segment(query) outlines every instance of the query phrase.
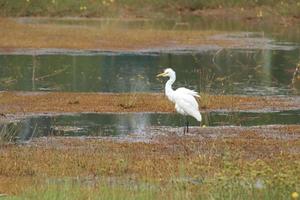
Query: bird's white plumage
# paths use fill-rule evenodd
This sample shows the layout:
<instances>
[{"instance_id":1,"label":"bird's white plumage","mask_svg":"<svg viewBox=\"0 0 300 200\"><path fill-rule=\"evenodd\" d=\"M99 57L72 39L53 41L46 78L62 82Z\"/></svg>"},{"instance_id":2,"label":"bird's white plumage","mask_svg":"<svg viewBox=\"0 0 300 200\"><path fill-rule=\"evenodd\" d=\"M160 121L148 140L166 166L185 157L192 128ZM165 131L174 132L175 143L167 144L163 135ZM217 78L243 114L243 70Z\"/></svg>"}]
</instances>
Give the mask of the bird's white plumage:
<instances>
[{"instance_id":1,"label":"bird's white plumage","mask_svg":"<svg viewBox=\"0 0 300 200\"><path fill-rule=\"evenodd\" d=\"M200 121L202 120L201 115L199 111L198 104L196 100L193 95L188 94L180 92L181 91L176 90L175 93L175 100L176 98L175 104L175 108L178 113L185 115L189 115Z\"/></svg>"},{"instance_id":2,"label":"bird's white plumage","mask_svg":"<svg viewBox=\"0 0 300 200\"><path fill-rule=\"evenodd\" d=\"M181 87L174 91L172 88L172 84L174 83L176 79L176 75L174 71L169 68L164 71L164 73L157 75L160 76L166 76L170 77L165 86L165 93L169 100L175 103L175 108L177 112L183 115L189 115L195 118L196 120L200 121L202 120L201 113L200 115L198 104L195 98L196 97L200 97L198 93L192 90L185 88Z\"/></svg>"},{"instance_id":3,"label":"bird's white plumage","mask_svg":"<svg viewBox=\"0 0 300 200\"><path fill-rule=\"evenodd\" d=\"M198 93L193 90L188 89L183 87L176 89L176 92L182 93L190 95L197 97L200 97Z\"/></svg>"}]
</instances>

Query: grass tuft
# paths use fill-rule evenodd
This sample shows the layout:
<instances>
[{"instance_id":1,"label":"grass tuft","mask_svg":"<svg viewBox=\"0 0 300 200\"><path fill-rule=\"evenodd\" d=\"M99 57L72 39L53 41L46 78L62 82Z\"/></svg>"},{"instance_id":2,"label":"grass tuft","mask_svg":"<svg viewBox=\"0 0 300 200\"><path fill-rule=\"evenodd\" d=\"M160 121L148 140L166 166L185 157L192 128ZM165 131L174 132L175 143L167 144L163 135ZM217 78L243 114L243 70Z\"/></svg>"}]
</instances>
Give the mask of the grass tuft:
<instances>
[{"instance_id":1,"label":"grass tuft","mask_svg":"<svg viewBox=\"0 0 300 200\"><path fill-rule=\"evenodd\" d=\"M15 142L17 138L17 136L22 126L16 123L6 123L1 125L0 126L0 144Z\"/></svg>"}]
</instances>

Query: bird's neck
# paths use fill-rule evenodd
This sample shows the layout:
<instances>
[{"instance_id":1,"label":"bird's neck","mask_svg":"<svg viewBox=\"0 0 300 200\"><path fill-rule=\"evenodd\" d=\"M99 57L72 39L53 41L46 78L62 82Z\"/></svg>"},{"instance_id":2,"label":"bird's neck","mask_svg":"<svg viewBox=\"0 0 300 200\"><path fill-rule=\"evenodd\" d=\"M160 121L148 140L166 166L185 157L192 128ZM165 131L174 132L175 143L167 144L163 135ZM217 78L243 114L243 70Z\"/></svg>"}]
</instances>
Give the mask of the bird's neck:
<instances>
[{"instance_id":1,"label":"bird's neck","mask_svg":"<svg viewBox=\"0 0 300 200\"><path fill-rule=\"evenodd\" d=\"M176 77L170 77L170 78L166 83L165 88L165 92L166 96L170 97L170 95L171 97L174 91L172 87L172 86L176 79Z\"/></svg>"}]
</instances>

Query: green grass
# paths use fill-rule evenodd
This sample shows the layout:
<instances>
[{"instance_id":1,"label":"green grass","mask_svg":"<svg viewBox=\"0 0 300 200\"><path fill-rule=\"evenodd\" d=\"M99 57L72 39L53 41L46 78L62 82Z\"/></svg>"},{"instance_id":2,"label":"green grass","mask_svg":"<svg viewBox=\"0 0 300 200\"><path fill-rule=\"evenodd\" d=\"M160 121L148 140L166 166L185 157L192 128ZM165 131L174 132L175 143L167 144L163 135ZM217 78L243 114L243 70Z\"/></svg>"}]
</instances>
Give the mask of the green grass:
<instances>
[{"instance_id":1,"label":"green grass","mask_svg":"<svg viewBox=\"0 0 300 200\"><path fill-rule=\"evenodd\" d=\"M61 180L56 183L49 183L41 186L37 185L34 186L20 195L16 196L9 196L3 199L8 200L30 199L31 200L50 200L54 199L58 200L77 199L88 199L92 200L101 199L122 200L137 199L145 200L156 199L206 199L210 200L217 199L224 199L233 200L240 199L247 200L258 199L271 200L276 199L278 200L291 199L291 194L296 191L293 185L286 183L287 184L276 182L271 184L267 179L247 180L236 175L231 177L217 177L212 180L197 181L193 182L183 178L182 179L178 178L168 183L147 183L141 182L137 183L127 182L118 182L114 181L103 183L96 182L86 183L79 181Z\"/></svg>"},{"instance_id":2,"label":"green grass","mask_svg":"<svg viewBox=\"0 0 300 200\"><path fill-rule=\"evenodd\" d=\"M92 181L83 183L83 181L63 179L64 180L59 180L55 183L49 183L41 186L37 184L22 194L18 196L12 196L5 198L8 200L30 199L31 200L37 199L38 200L54 200L52 199L60 200L73 199L71 200L80 199L112 199L110 200L118 199L122 199L126 200L133 199L156 199L160 188L156 188L150 185L142 184L137 185L128 183L116 183L112 178L111 182L101 183Z\"/></svg>"},{"instance_id":3,"label":"green grass","mask_svg":"<svg viewBox=\"0 0 300 200\"><path fill-rule=\"evenodd\" d=\"M266 6L274 9L273 10L283 15L300 15L300 3L295 0L285 0L281 1L275 0L253 0L249 1L245 0L143 0L145 1L134 0L83 0L79 1L67 0L0 0L0 16L74 16L101 17L105 16L107 17L126 16L130 15L135 16L145 16L149 17L167 15L177 15L178 13L183 11L188 12L196 10L221 8L242 7L257 7Z\"/></svg>"}]
</instances>

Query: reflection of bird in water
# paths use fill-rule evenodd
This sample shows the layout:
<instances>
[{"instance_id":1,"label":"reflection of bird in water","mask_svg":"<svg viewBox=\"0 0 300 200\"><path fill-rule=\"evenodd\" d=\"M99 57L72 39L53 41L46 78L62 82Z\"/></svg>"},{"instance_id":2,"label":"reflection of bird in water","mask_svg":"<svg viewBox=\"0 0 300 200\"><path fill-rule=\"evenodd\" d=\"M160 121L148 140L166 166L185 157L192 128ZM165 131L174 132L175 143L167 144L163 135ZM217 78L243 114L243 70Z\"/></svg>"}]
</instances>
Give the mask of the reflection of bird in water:
<instances>
[{"instance_id":1,"label":"reflection of bird in water","mask_svg":"<svg viewBox=\"0 0 300 200\"><path fill-rule=\"evenodd\" d=\"M157 75L157 77L163 76L164 77L169 77L169 80L166 82L165 87L165 93L169 100L175 103L175 108L177 112L185 116L189 115L193 117L198 121L201 122L202 118L200 113L199 111L198 104L195 98L195 97L199 97L198 93L192 90L182 87L175 90L172 89L172 84L175 82L176 78L176 73L170 68L166 69L165 69L163 73ZM186 132L188 132L188 128L189 124L187 117L186 119ZM184 134L185 132L185 127L184 129Z\"/></svg>"},{"instance_id":2,"label":"reflection of bird in water","mask_svg":"<svg viewBox=\"0 0 300 200\"><path fill-rule=\"evenodd\" d=\"M296 70L295 70L293 75L292 84L295 89L300 90L300 63L299 63L296 68Z\"/></svg>"}]
</instances>

